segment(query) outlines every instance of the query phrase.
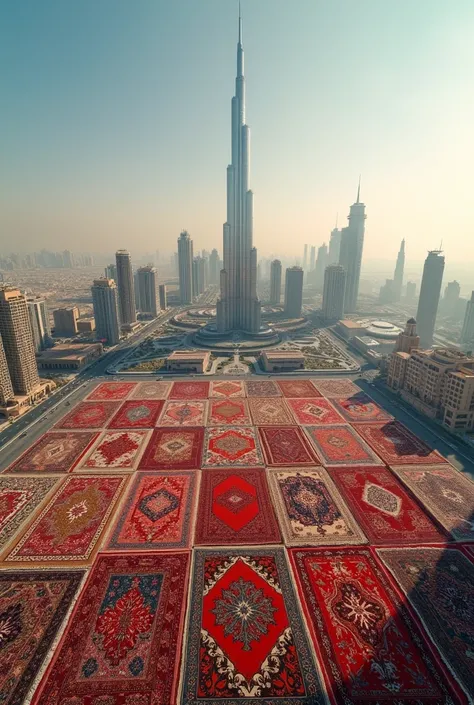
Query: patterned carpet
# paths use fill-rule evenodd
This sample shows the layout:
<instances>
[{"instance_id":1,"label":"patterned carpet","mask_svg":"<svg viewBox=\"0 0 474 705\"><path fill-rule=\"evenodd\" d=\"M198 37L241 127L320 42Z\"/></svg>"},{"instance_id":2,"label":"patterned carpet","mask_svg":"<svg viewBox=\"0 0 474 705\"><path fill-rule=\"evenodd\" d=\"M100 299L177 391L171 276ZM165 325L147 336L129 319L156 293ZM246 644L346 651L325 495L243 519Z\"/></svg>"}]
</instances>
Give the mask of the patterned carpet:
<instances>
[{"instance_id":1,"label":"patterned carpet","mask_svg":"<svg viewBox=\"0 0 474 705\"><path fill-rule=\"evenodd\" d=\"M0 704L7 705L299 705L452 705L474 702L474 484L346 379L236 380L103 382L0 474Z\"/></svg>"}]
</instances>

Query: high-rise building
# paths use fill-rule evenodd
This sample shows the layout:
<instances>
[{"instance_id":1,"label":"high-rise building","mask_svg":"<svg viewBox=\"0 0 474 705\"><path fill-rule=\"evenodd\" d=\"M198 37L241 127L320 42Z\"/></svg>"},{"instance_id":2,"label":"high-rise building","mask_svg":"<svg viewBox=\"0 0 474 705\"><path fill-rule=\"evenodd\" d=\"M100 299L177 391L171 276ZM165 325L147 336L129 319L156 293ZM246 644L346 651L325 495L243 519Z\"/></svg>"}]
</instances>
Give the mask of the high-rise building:
<instances>
[{"instance_id":1,"label":"high-rise building","mask_svg":"<svg viewBox=\"0 0 474 705\"><path fill-rule=\"evenodd\" d=\"M324 242L318 249L318 251L315 268L314 283L318 290L322 290L324 283L324 275L325 269L327 265L328 255L328 250L327 246Z\"/></svg>"},{"instance_id":2,"label":"high-rise building","mask_svg":"<svg viewBox=\"0 0 474 705\"><path fill-rule=\"evenodd\" d=\"M405 261L405 240L403 239L401 243L400 249L398 254L394 273L393 282L393 301L399 301L401 297L403 282L404 269Z\"/></svg>"},{"instance_id":3,"label":"high-rise building","mask_svg":"<svg viewBox=\"0 0 474 705\"><path fill-rule=\"evenodd\" d=\"M337 228L337 226L331 231L329 243L328 258L328 265L335 264L339 262L340 251L341 239L342 230Z\"/></svg>"},{"instance_id":4,"label":"high-rise building","mask_svg":"<svg viewBox=\"0 0 474 705\"><path fill-rule=\"evenodd\" d=\"M308 244L305 244L304 247L303 266L303 271L306 272L308 271Z\"/></svg>"},{"instance_id":5,"label":"high-rise building","mask_svg":"<svg viewBox=\"0 0 474 705\"><path fill-rule=\"evenodd\" d=\"M393 279L386 279L385 284L380 288L379 297L379 303L384 304L391 303L395 301L395 285Z\"/></svg>"},{"instance_id":6,"label":"high-rise building","mask_svg":"<svg viewBox=\"0 0 474 705\"><path fill-rule=\"evenodd\" d=\"M159 287L159 305L161 310L163 311L167 309L167 289L165 284L160 284Z\"/></svg>"},{"instance_id":7,"label":"high-rise building","mask_svg":"<svg viewBox=\"0 0 474 705\"><path fill-rule=\"evenodd\" d=\"M286 269L285 288L285 313L290 318L300 318L302 313L302 298L304 273L302 267L295 266Z\"/></svg>"},{"instance_id":8,"label":"high-rise building","mask_svg":"<svg viewBox=\"0 0 474 705\"><path fill-rule=\"evenodd\" d=\"M117 285L113 279L101 278L94 281L91 288L96 331L96 337L110 345L116 345L120 339L120 330L118 306L118 296Z\"/></svg>"},{"instance_id":9,"label":"high-rise building","mask_svg":"<svg viewBox=\"0 0 474 705\"><path fill-rule=\"evenodd\" d=\"M444 292L443 305L443 311L446 315L451 316L455 315L459 304L460 294L460 286L457 281L448 282Z\"/></svg>"},{"instance_id":10,"label":"high-rise building","mask_svg":"<svg viewBox=\"0 0 474 705\"><path fill-rule=\"evenodd\" d=\"M237 71L235 95L232 99L232 160L227 169L227 220L223 227L224 259L224 268L221 272L221 288L220 297L217 303L217 330L222 333L234 330L242 330L252 333L259 333L261 324L261 305L257 295L257 252L253 245L253 194L249 187L250 137L250 129L245 123L245 98L244 55L242 43L242 24L239 16L239 34L237 48Z\"/></svg>"},{"instance_id":11,"label":"high-rise building","mask_svg":"<svg viewBox=\"0 0 474 705\"><path fill-rule=\"evenodd\" d=\"M423 349L427 349L431 347L433 343L433 337L440 295L445 262L444 256L440 250L434 250L429 252L424 264L420 293L416 318L418 326L418 332L420 336L420 344Z\"/></svg>"},{"instance_id":12,"label":"high-rise building","mask_svg":"<svg viewBox=\"0 0 474 705\"><path fill-rule=\"evenodd\" d=\"M178 239L179 284L181 304L191 304L193 300L193 243L187 231L182 231Z\"/></svg>"},{"instance_id":13,"label":"high-rise building","mask_svg":"<svg viewBox=\"0 0 474 705\"><path fill-rule=\"evenodd\" d=\"M65 337L74 336L78 333L77 320L79 317L79 309L74 305L73 307L65 307L53 310L54 330L55 335Z\"/></svg>"},{"instance_id":14,"label":"high-rise building","mask_svg":"<svg viewBox=\"0 0 474 705\"><path fill-rule=\"evenodd\" d=\"M210 285L216 286L219 282L219 257L217 249L213 249L210 255L209 260L209 267Z\"/></svg>"},{"instance_id":15,"label":"high-rise building","mask_svg":"<svg viewBox=\"0 0 474 705\"><path fill-rule=\"evenodd\" d=\"M7 361L2 339L0 334L0 406L5 406L14 397L14 393Z\"/></svg>"},{"instance_id":16,"label":"high-rise building","mask_svg":"<svg viewBox=\"0 0 474 705\"><path fill-rule=\"evenodd\" d=\"M357 302L359 290L360 275L365 231L365 205L360 202L360 180L359 185L356 202L350 207L350 213L348 217L349 225L342 230L339 261L346 271L345 303L344 308L346 313L355 312L357 308Z\"/></svg>"},{"instance_id":17,"label":"high-rise building","mask_svg":"<svg viewBox=\"0 0 474 705\"><path fill-rule=\"evenodd\" d=\"M412 301L415 299L416 295L416 283L414 282L408 281L406 285L406 297L407 301Z\"/></svg>"},{"instance_id":18,"label":"high-rise building","mask_svg":"<svg viewBox=\"0 0 474 705\"><path fill-rule=\"evenodd\" d=\"M114 264L110 264L105 267L104 274L106 279L113 279L116 283L117 281L117 274L116 265Z\"/></svg>"},{"instance_id":19,"label":"high-rise building","mask_svg":"<svg viewBox=\"0 0 474 705\"><path fill-rule=\"evenodd\" d=\"M159 308L158 301L158 290L157 271L152 265L149 265L138 268L137 272L137 276L139 296L140 308L141 313L149 314L155 317L158 315Z\"/></svg>"},{"instance_id":20,"label":"high-rise building","mask_svg":"<svg viewBox=\"0 0 474 705\"><path fill-rule=\"evenodd\" d=\"M344 310L344 301L346 274L344 267L337 264L333 264L326 267L324 274L323 301L322 302L322 316L326 321L343 319Z\"/></svg>"},{"instance_id":21,"label":"high-rise building","mask_svg":"<svg viewBox=\"0 0 474 705\"><path fill-rule=\"evenodd\" d=\"M310 257L310 272L314 271L315 267L316 253L316 248L315 246L311 246Z\"/></svg>"},{"instance_id":22,"label":"high-rise building","mask_svg":"<svg viewBox=\"0 0 474 705\"><path fill-rule=\"evenodd\" d=\"M69 268L73 268L74 266L74 259L72 254L69 250L65 250L64 252L63 250L63 259L64 267Z\"/></svg>"},{"instance_id":23,"label":"high-rise building","mask_svg":"<svg viewBox=\"0 0 474 705\"><path fill-rule=\"evenodd\" d=\"M35 350L26 300L26 296L15 287L0 287L0 331L12 385L14 391L16 395L30 396L40 384L35 355Z\"/></svg>"},{"instance_id":24,"label":"high-rise building","mask_svg":"<svg viewBox=\"0 0 474 705\"><path fill-rule=\"evenodd\" d=\"M471 299L467 303L465 313L464 320L462 328L460 342L463 344L471 345L474 344L474 290L471 295Z\"/></svg>"},{"instance_id":25,"label":"high-rise building","mask_svg":"<svg viewBox=\"0 0 474 705\"><path fill-rule=\"evenodd\" d=\"M276 259L271 262L270 283L270 303L274 305L279 305L281 300L281 285L282 269L281 260Z\"/></svg>"},{"instance_id":26,"label":"high-rise building","mask_svg":"<svg viewBox=\"0 0 474 705\"><path fill-rule=\"evenodd\" d=\"M126 326L136 322L136 310L133 273L130 254L127 250L118 250L116 253L116 263L117 283L119 302L119 316L121 325Z\"/></svg>"},{"instance_id":27,"label":"high-rise building","mask_svg":"<svg viewBox=\"0 0 474 705\"><path fill-rule=\"evenodd\" d=\"M198 296L204 292L206 287L206 260L201 257L202 256L198 256L193 259L193 295Z\"/></svg>"},{"instance_id":28,"label":"high-rise building","mask_svg":"<svg viewBox=\"0 0 474 705\"><path fill-rule=\"evenodd\" d=\"M37 352L46 348L51 338L51 331L49 321L49 316L46 301L40 297L27 297L27 304L33 338L35 350Z\"/></svg>"}]
</instances>

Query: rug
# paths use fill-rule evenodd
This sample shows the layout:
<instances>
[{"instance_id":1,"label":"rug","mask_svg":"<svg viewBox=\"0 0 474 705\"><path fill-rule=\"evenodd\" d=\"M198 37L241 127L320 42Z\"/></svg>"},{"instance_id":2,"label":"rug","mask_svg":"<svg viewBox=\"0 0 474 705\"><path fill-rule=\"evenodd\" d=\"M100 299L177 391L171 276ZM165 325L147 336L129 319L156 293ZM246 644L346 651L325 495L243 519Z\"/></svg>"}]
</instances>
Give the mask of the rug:
<instances>
[{"instance_id":1,"label":"rug","mask_svg":"<svg viewBox=\"0 0 474 705\"><path fill-rule=\"evenodd\" d=\"M101 536L105 529L128 478L109 475L93 476L68 476L56 491L42 511L29 527L6 557L4 562L38 563L49 564L74 564L91 561L100 544Z\"/></svg>"},{"instance_id":2,"label":"rug","mask_svg":"<svg viewBox=\"0 0 474 705\"><path fill-rule=\"evenodd\" d=\"M361 544L368 542L355 522L339 492L327 473L323 468L307 469L296 469L268 469L269 485L286 545L301 546L305 545L314 546Z\"/></svg>"},{"instance_id":3,"label":"rug","mask_svg":"<svg viewBox=\"0 0 474 705\"><path fill-rule=\"evenodd\" d=\"M190 597L188 636L182 682L182 703L216 705L223 702L242 703L322 705L325 701L316 663L306 633L282 548L219 550L196 550Z\"/></svg>"},{"instance_id":4,"label":"rug","mask_svg":"<svg viewBox=\"0 0 474 705\"><path fill-rule=\"evenodd\" d=\"M348 467L332 470L331 474L336 484L341 491L355 517L372 544L380 545L389 544L397 545L423 543L445 543L446 535L437 529L431 520L408 494L390 471L384 468L371 468Z\"/></svg>"},{"instance_id":5,"label":"rug","mask_svg":"<svg viewBox=\"0 0 474 705\"><path fill-rule=\"evenodd\" d=\"M29 691L50 650L53 642L73 601L84 574L80 571L3 571L0 575L0 698L3 705L20 705L25 702Z\"/></svg>"},{"instance_id":6,"label":"rug","mask_svg":"<svg viewBox=\"0 0 474 705\"><path fill-rule=\"evenodd\" d=\"M250 398L248 402L252 418L254 424L259 425L294 425L294 420L283 398Z\"/></svg>"},{"instance_id":7,"label":"rug","mask_svg":"<svg viewBox=\"0 0 474 705\"><path fill-rule=\"evenodd\" d=\"M353 382L347 379L320 379L316 378L314 381L314 385L322 395L328 398L337 397L348 397L358 393L361 390Z\"/></svg>"},{"instance_id":8,"label":"rug","mask_svg":"<svg viewBox=\"0 0 474 705\"><path fill-rule=\"evenodd\" d=\"M136 384L131 382L106 382L99 385L88 395L87 399L88 401L107 400L124 400L136 386Z\"/></svg>"},{"instance_id":9,"label":"rug","mask_svg":"<svg viewBox=\"0 0 474 705\"><path fill-rule=\"evenodd\" d=\"M108 549L127 550L151 550L189 548L191 540L191 531L195 500L196 473L191 471L177 473L162 472L156 473L140 473L135 478L124 503L121 508L119 517L108 543Z\"/></svg>"},{"instance_id":10,"label":"rug","mask_svg":"<svg viewBox=\"0 0 474 705\"><path fill-rule=\"evenodd\" d=\"M0 552L13 537L25 521L33 516L36 510L57 482L58 478L42 477L14 477L2 476L0 480Z\"/></svg>"},{"instance_id":11,"label":"rug","mask_svg":"<svg viewBox=\"0 0 474 705\"><path fill-rule=\"evenodd\" d=\"M245 382L248 397L272 397L281 396L281 392L279 388L275 382L269 381L250 380Z\"/></svg>"},{"instance_id":12,"label":"rug","mask_svg":"<svg viewBox=\"0 0 474 705\"><path fill-rule=\"evenodd\" d=\"M168 705L176 702L176 687L184 618L185 592L188 582L189 552L100 555L84 588L55 659L33 701L33 705L151 705Z\"/></svg>"},{"instance_id":13,"label":"rug","mask_svg":"<svg viewBox=\"0 0 474 705\"><path fill-rule=\"evenodd\" d=\"M209 408L207 421L207 425L212 426L224 426L228 425L237 426L247 426L252 423L250 417L246 400L235 398L229 399L213 399L209 401Z\"/></svg>"},{"instance_id":14,"label":"rug","mask_svg":"<svg viewBox=\"0 0 474 705\"><path fill-rule=\"evenodd\" d=\"M5 471L9 473L67 473L74 467L91 444L98 436L98 432L69 432L46 433Z\"/></svg>"},{"instance_id":15,"label":"rug","mask_svg":"<svg viewBox=\"0 0 474 705\"><path fill-rule=\"evenodd\" d=\"M134 428L153 428L156 424L158 418L164 405L164 400L129 400L124 403L109 425L109 428L119 429Z\"/></svg>"},{"instance_id":16,"label":"rug","mask_svg":"<svg viewBox=\"0 0 474 705\"><path fill-rule=\"evenodd\" d=\"M171 382L159 381L151 381L147 382L141 382L137 384L135 389L130 396L130 399L146 400L157 399L166 399L171 387Z\"/></svg>"},{"instance_id":17,"label":"rug","mask_svg":"<svg viewBox=\"0 0 474 705\"><path fill-rule=\"evenodd\" d=\"M167 401L161 416L158 422L160 426L205 426L208 401Z\"/></svg>"},{"instance_id":18,"label":"rug","mask_svg":"<svg viewBox=\"0 0 474 705\"><path fill-rule=\"evenodd\" d=\"M198 427L188 428L159 428L155 429L139 464L139 469L147 470L174 469L191 469L200 468L204 435L204 428Z\"/></svg>"},{"instance_id":19,"label":"rug","mask_svg":"<svg viewBox=\"0 0 474 705\"><path fill-rule=\"evenodd\" d=\"M112 415L116 413L120 406L120 402L84 402L79 404L69 413L58 422L55 427L63 429L98 429L105 428Z\"/></svg>"},{"instance_id":20,"label":"rug","mask_svg":"<svg viewBox=\"0 0 474 705\"><path fill-rule=\"evenodd\" d=\"M140 455L150 433L142 430L136 430L134 431L110 431L103 433L92 449L88 452L75 471L94 469L109 469L129 471L134 470L138 462Z\"/></svg>"},{"instance_id":21,"label":"rug","mask_svg":"<svg viewBox=\"0 0 474 705\"><path fill-rule=\"evenodd\" d=\"M285 397L300 398L308 398L321 397L321 395L309 379L295 379L293 380L285 380L277 381L282 392Z\"/></svg>"},{"instance_id":22,"label":"rug","mask_svg":"<svg viewBox=\"0 0 474 705\"><path fill-rule=\"evenodd\" d=\"M206 429L206 435L203 458L203 466L212 467L254 467L263 465L263 459L260 447L255 431L252 427L230 427L210 427Z\"/></svg>"},{"instance_id":23,"label":"rug","mask_svg":"<svg viewBox=\"0 0 474 705\"><path fill-rule=\"evenodd\" d=\"M202 471L202 476L199 500L199 506L194 543L196 545L243 545L281 543L281 537L270 498L264 469L236 469L223 470L211 469Z\"/></svg>"},{"instance_id":24,"label":"rug","mask_svg":"<svg viewBox=\"0 0 474 705\"><path fill-rule=\"evenodd\" d=\"M451 703L449 686L438 668L434 663L407 609L391 586L368 549L354 547L321 551L316 549L290 549L291 559L298 577L306 615L321 658L336 702L358 705L382 703L426 703L438 705Z\"/></svg>"},{"instance_id":25,"label":"rug","mask_svg":"<svg viewBox=\"0 0 474 705\"><path fill-rule=\"evenodd\" d=\"M318 426L309 426L305 427L305 431L312 442L323 464L327 466L348 465L382 465L381 461L370 448L349 425Z\"/></svg>"},{"instance_id":26,"label":"rug","mask_svg":"<svg viewBox=\"0 0 474 705\"><path fill-rule=\"evenodd\" d=\"M448 464L442 466L434 466L421 468L414 466L395 467L391 468L440 525L449 532L454 541L474 541L474 482Z\"/></svg>"},{"instance_id":27,"label":"rug","mask_svg":"<svg viewBox=\"0 0 474 705\"><path fill-rule=\"evenodd\" d=\"M424 626L457 680L474 702L473 656L474 650L474 565L457 549L415 548L401 548L399 549L380 549L376 552L388 568L418 614Z\"/></svg>"},{"instance_id":28,"label":"rug","mask_svg":"<svg viewBox=\"0 0 474 705\"><path fill-rule=\"evenodd\" d=\"M423 464L448 463L437 451L432 449L402 424L397 421L387 423L357 424L353 427L369 444L387 465L410 464Z\"/></svg>"},{"instance_id":29,"label":"rug","mask_svg":"<svg viewBox=\"0 0 474 705\"><path fill-rule=\"evenodd\" d=\"M394 418L379 406L367 395L363 392L359 392L351 396L333 398L332 403L349 422L369 422L388 421Z\"/></svg>"},{"instance_id":30,"label":"rug","mask_svg":"<svg viewBox=\"0 0 474 705\"><path fill-rule=\"evenodd\" d=\"M173 383L171 391L169 395L169 399L187 399L191 400L200 399L207 399L208 397L210 383L202 381L193 382L189 381L180 381Z\"/></svg>"},{"instance_id":31,"label":"rug","mask_svg":"<svg viewBox=\"0 0 474 705\"><path fill-rule=\"evenodd\" d=\"M317 398L315 399L289 399L288 403L292 410L295 418L298 424L306 425L311 424L323 424L327 425L336 424L340 424L344 422L343 417L338 413L327 399L323 398Z\"/></svg>"},{"instance_id":32,"label":"rug","mask_svg":"<svg viewBox=\"0 0 474 705\"><path fill-rule=\"evenodd\" d=\"M319 465L316 457L305 437L301 429L295 426L284 426L266 427L264 426L259 428L260 438L267 465L283 467L287 466L294 467L308 465Z\"/></svg>"},{"instance_id":33,"label":"rug","mask_svg":"<svg viewBox=\"0 0 474 705\"><path fill-rule=\"evenodd\" d=\"M223 381L211 382L211 386L210 397L228 398L239 397L245 397L244 383L241 381L234 380L230 381Z\"/></svg>"}]
</instances>

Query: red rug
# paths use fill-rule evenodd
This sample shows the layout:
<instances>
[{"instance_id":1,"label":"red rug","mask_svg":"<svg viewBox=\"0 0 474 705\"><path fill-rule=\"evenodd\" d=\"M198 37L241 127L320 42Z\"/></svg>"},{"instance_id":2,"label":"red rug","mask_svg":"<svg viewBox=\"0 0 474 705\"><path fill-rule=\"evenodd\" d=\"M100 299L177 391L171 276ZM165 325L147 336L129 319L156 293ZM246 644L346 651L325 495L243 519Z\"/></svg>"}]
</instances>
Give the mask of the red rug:
<instances>
[{"instance_id":1,"label":"red rug","mask_svg":"<svg viewBox=\"0 0 474 705\"><path fill-rule=\"evenodd\" d=\"M83 470L96 469L131 470L135 469L138 460L143 447L148 437L148 431L136 430L134 431L111 431L103 433L98 441L75 469L76 473Z\"/></svg>"},{"instance_id":2,"label":"red rug","mask_svg":"<svg viewBox=\"0 0 474 705\"><path fill-rule=\"evenodd\" d=\"M431 464L447 462L437 451L433 450L401 423L397 421L373 424L358 424L353 427L371 446L387 465L412 464Z\"/></svg>"},{"instance_id":3,"label":"red rug","mask_svg":"<svg viewBox=\"0 0 474 705\"><path fill-rule=\"evenodd\" d=\"M348 397L333 398L332 402L335 406L349 422L369 422L388 421L393 419L393 417L376 404L370 397L363 392L358 393Z\"/></svg>"},{"instance_id":4,"label":"red rug","mask_svg":"<svg viewBox=\"0 0 474 705\"><path fill-rule=\"evenodd\" d=\"M245 397L244 383L241 381L231 380L233 381L225 381L211 382L211 389L210 396L222 398Z\"/></svg>"},{"instance_id":5,"label":"red rug","mask_svg":"<svg viewBox=\"0 0 474 705\"><path fill-rule=\"evenodd\" d=\"M272 703L308 705L322 705L325 701L317 667L306 635L283 550L284 549L196 550L190 597L190 613L185 663L182 682L182 703L214 705L224 702Z\"/></svg>"},{"instance_id":6,"label":"red rug","mask_svg":"<svg viewBox=\"0 0 474 705\"><path fill-rule=\"evenodd\" d=\"M259 425L294 425L295 421L286 403L286 400L282 398L250 398L248 402L252 418L254 424Z\"/></svg>"},{"instance_id":7,"label":"red rug","mask_svg":"<svg viewBox=\"0 0 474 705\"><path fill-rule=\"evenodd\" d=\"M239 426L231 427L209 427L206 431L206 438L203 459L203 466L212 467L252 467L264 465L262 455L255 431L252 427Z\"/></svg>"},{"instance_id":8,"label":"red rug","mask_svg":"<svg viewBox=\"0 0 474 705\"><path fill-rule=\"evenodd\" d=\"M125 501L121 508L119 519L108 543L108 549L127 550L149 550L189 548L195 496L196 473L191 471L177 473L162 472L158 473L140 473L136 476Z\"/></svg>"},{"instance_id":9,"label":"red rug","mask_svg":"<svg viewBox=\"0 0 474 705\"><path fill-rule=\"evenodd\" d=\"M279 388L276 383L271 381L250 380L245 382L248 397L270 397L281 396L281 392Z\"/></svg>"},{"instance_id":10,"label":"red rug","mask_svg":"<svg viewBox=\"0 0 474 705\"><path fill-rule=\"evenodd\" d=\"M194 545L241 545L281 543L281 537L271 503L264 469L222 470L212 469L202 471L199 506Z\"/></svg>"},{"instance_id":11,"label":"red rug","mask_svg":"<svg viewBox=\"0 0 474 705\"><path fill-rule=\"evenodd\" d=\"M124 400L136 386L136 383L125 382L105 382L96 387L87 398L88 401L107 400Z\"/></svg>"},{"instance_id":12,"label":"red rug","mask_svg":"<svg viewBox=\"0 0 474 705\"><path fill-rule=\"evenodd\" d=\"M124 554L100 555L82 593L57 654L33 701L34 705L165 705L175 702L185 603L185 591L188 584L189 552L164 552L152 554Z\"/></svg>"},{"instance_id":13,"label":"red rug","mask_svg":"<svg viewBox=\"0 0 474 705\"><path fill-rule=\"evenodd\" d=\"M3 571L0 575L0 693L2 705L20 705L27 702L27 695L38 673L49 653L52 645L78 589L84 573L80 571L24 571Z\"/></svg>"},{"instance_id":14,"label":"red rug","mask_svg":"<svg viewBox=\"0 0 474 705\"><path fill-rule=\"evenodd\" d=\"M321 395L309 379L296 379L294 380L286 380L278 381L278 383L282 392L285 397L302 398L308 398L321 397Z\"/></svg>"},{"instance_id":15,"label":"red rug","mask_svg":"<svg viewBox=\"0 0 474 705\"><path fill-rule=\"evenodd\" d=\"M67 473L72 469L99 434L95 432L66 432L48 433L43 436L5 471L9 473Z\"/></svg>"},{"instance_id":16,"label":"red rug","mask_svg":"<svg viewBox=\"0 0 474 705\"><path fill-rule=\"evenodd\" d=\"M3 476L0 480L0 553L22 525L33 516L39 506L58 481L58 477L37 477Z\"/></svg>"},{"instance_id":17,"label":"red rug","mask_svg":"<svg viewBox=\"0 0 474 705\"><path fill-rule=\"evenodd\" d=\"M159 428L155 429L139 464L139 469L152 470L168 469L172 470L200 468L204 435L204 428L190 428Z\"/></svg>"},{"instance_id":18,"label":"red rug","mask_svg":"<svg viewBox=\"0 0 474 705\"><path fill-rule=\"evenodd\" d=\"M349 425L334 425L332 426L307 426L305 430L316 449L318 454L322 461L323 465L329 466L334 465L380 465L382 464L378 457L372 452L370 448Z\"/></svg>"},{"instance_id":19,"label":"red rug","mask_svg":"<svg viewBox=\"0 0 474 705\"><path fill-rule=\"evenodd\" d=\"M406 607L392 588L368 549L359 548L321 550L311 549L290 549L291 559L300 583L300 589L308 622L326 673L326 681L336 702L360 704L384 702L439 705L450 702L450 689L442 673L434 664Z\"/></svg>"},{"instance_id":20,"label":"red rug","mask_svg":"<svg viewBox=\"0 0 474 705\"><path fill-rule=\"evenodd\" d=\"M331 475L347 501L355 517L372 543L378 545L426 543L444 543L447 537L438 530L421 508L410 497L390 471L384 468L368 468L350 467L333 469Z\"/></svg>"},{"instance_id":21,"label":"red rug","mask_svg":"<svg viewBox=\"0 0 474 705\"><path fill-rule=\"evenodd\" d=\"M259 427L259 432L263 450L266 460L267 465L283 467L288 466L293 467L319 464L314 453L310 447L301 429L295 426L268 427Z\"/></svg>"},{"instance_id":22,"label":"red rug","mask_svg":"<svg viewBox=\"0 0 474 705\"><path fill-rule=\"evenodd\" d=\"M164 400L131 400L124 403L109 425L109 428L121 429L128 428L153 428L156 424L157 420L164 405Z\"/></svg>"},{"instance_id":23,"label":"red rug","mask_svg":"<svg viewBox=\"0 0 474 705\"><path fill-rule=\"evenodd\" d=\"M358 393L361 390L353 382L347 379L340 378L340 379L316 379L314 381L315 386L322 395L328 398L337 397L348 397Z\"/></svg>"},{"instance_id":24,"label":"red rug","mask_svg":"<svg viewBox=\"0 0 474 705\"><path fill-rule=\"evenodd\" d=\"M181 401L175 400L166 402L164 409L158 423L161 426L204 426L206 421L207 407L208 401Z\"/></svg>"},{"instance_id":25,"label":"red rug","mask_svg":"<svg viewBox=\"0 0 474 705\"><path fill-rule=\"evenodd\" d=\"M120 406L120 402L84 402L79 404L56 425L56 428L67 429L98 429L105 428L107 423L114 413L116 413Z\"/></svg>"},{"instance_id":26,"label":"red rug","mask_svg":"<svg viewBox=\"0 0 474 705\"><path fill-rule=\"evenodd\" d=\"M229 399L214 399L210 400L207 424L213 426L237 425L242 426L250 425L251 421L248 408L247 403L244 399L233 398Z\"/></svg>"},{"instance_id":27,"label":"red rug","mask_svg":"<svg viewBox=\"0 0 474 705\"><path fill-rule=\"evenodd\" d=\"M138 383L130 396L131 399L145 400L158 399L166 399L171 387L172 382L158 381L151 381Z\"/></svg>"},{"instance_id":28,"label":"red rug","mask_svg":"<svg viewBox=\"0 0 474 705\"><path fill-rule=\"evenodd\" d=\"M48 564L55 563L63 564L67 558L68 563L88 562L99 547L99 541L128 478L113 476L74 476L69 476L57 490L43 510L6 557L5 561L27 563L35 562Z\"/></svg>"},{"instance_id":29,"label":"red rug","mask_svg":"<svg viewBox=\"0 0 474 705\"><path fill-rule=\"evenodd\" d=\"M318 398L314 399L289 399L288 402L292 410L298 424L306 425L311 424L323 424L327 425L344 423L344 419L334 408L328 400L324 398Z\"/></svg>"},{"instance_id":30,"label":"red rug","mask_svg":"<svg viewBox=\"0 0 474 705\"><path fill-rule=\"evenodd\" d=\"M200 381L195 382L187 381L179 382L174 382L169 396L170 399L188 399L192 400L199 399L208 399L210 382Z\"/></svg>"}]
</instances>

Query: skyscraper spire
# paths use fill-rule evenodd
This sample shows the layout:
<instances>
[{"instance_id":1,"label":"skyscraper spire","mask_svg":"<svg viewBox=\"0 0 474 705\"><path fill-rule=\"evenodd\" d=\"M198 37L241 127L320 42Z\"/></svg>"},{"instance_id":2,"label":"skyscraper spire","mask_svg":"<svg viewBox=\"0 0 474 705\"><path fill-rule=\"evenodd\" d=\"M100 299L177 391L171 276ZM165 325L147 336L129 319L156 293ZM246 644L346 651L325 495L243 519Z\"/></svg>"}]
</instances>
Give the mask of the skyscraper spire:
<instances>
[{"instance_id":1,"label":"skyscraper spire","mask_svg":"<svg viewBox=\"0 0 474 705\"><path fill-rule=\"evenodd\" d=\"M242 45L242 25L241 8L241 4L239 1L239 26L238 41L239 45Z\"/></svg>"},{"instance_id":2,"label":"skyscraper spire","mask_svg":"<svg viewBox=\"0 0 474 705\"><path fill-rule=\"evenodd\" d=\"M360 202L360 189L361 175L359 175L358 189L357 194L357 198L356 203L359 204Z\"/></svg>"}]
</instances>

